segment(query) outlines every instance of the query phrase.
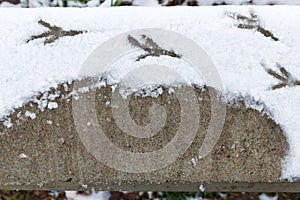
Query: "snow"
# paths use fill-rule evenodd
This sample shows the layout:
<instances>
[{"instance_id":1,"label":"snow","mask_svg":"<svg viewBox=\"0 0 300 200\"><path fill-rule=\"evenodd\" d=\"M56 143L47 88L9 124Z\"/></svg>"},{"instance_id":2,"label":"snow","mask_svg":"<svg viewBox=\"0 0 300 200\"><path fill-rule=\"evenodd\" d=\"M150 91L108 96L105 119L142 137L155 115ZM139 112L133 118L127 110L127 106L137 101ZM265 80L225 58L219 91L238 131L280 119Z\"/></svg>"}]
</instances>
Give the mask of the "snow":
<instances>
[{"instance_id":1,"label":"snow","mask_svg":"<svg viewBox=\"0 0 300 200\"><path fill-rule=\"evenodd\" d=\"M26 117L30 117L31 119L35 119L36 118L36 114L29 111L26 111L25 114Z\"/></svg>"},{"instance_id":2,"label":"snow","mask_svg":"<svg viewBox=\"0 0 300 200\"><path fill-rule=\"evenodd\" d=\"M66 191L66 196L68 199L77 200L100 200L109 199L110 195L110 193L108 192L92 192L92 194L90 195L81 195L76 193L78 192L74 191Z\"/></svg>"},{"instance_id":3,"label":"snow","mask_svg":"<svg viewBox=\"0 0 300 200\"><path fill-rule=\"evenodd\" d=\"M149 0L135 0L134 2L133 0L133 5L138 6L147 6L156 7L161 5L157 2L159 1L153 0L155 1Z\"/></svg>"},{"instance_id":4,"label":"snow","mask_svg":"<svg viewBox=\"0 0 300 200\"><path fill-rule=\"evenodd\" d=\"M259 200L276 200L279 198L277 196L271 197L267 196L267 195L263 193L259 195Z\"/></svg>"},{"instance_id":5,"label":"snow","mask_svg":"<svg viewBox=\"0 0 300 200\"><path fill-rule=\"evenodd\" d=\"M204 192L206 188L202 185L200 185L199 188L200 191L203 192Z\"/></svg>"},{"instance_id":6,"label":"snow","mask_svg":"<svg viewBox=\"0 0 300 200\"><path fill-rule=\"evenodd\" d=\"M58 104L55 102L50 102L49 104L48 102L48 107L50 110L58 108Z\"/></svg>"},{"instance_id":7,"label":"snow","mask_svg":"<svg viewBox=\"0 0 300 200\"><path fill-rule=\"evenodd\" d=\"M61 83L68 82L78 78L79 71L84 61L98 45L116 35L130 30L144 28L162 28L178 32L193 40L206 51L214 63L222 79L224 90L225 100L230 102L243 98L247 106L265 112L277 122L284 131L290 146L288 154L283 161L282 178L292 180L300 177L300 115L298 111L300 106L300 86L288 87L272 90L271 86L277 84L278 80L268 74L262 66L261 61L269 68L279 72L275 63L279 63L297 79L300 80L300 59L299 54L300 36L300 7L294 6L252 7L253 11L260 17L263 26L279 38L278 43L255 31L237 28L233 19L226 16L225 12L236 12L249 16L249 7L227 6L218 7L207 7L141 8L130 7L112 8L86 8L82 9L70 8L65 9L53 8L27 9L1 8L0 15L0 26L5 28L0 28L0 119L7 128L17 125L6 115L30 100L35 101L32 97L40 92L45 92ZM203 85L205 81L193 72L193 69L180 60L164 56L144 59L139 64L132 59L137 55L133 53L114 62L107 76L110 83L117 83L121 81L121 74L126 73L133 67L153 62L168 66L172 62L173 69L184 76L188 84L198 84ZM37 23L40 18L50 23L61 27L65 30L85 30L89 32L70 37L63 37L51 44L44 45L42 38L25 43L33 35L40 34L47 29ZM44 108L55 109L59 106L55 101L58 94L48 94L37 102L42 112ZM153 87L157 89L151 96L156 96L162 93L162 88ZM36 118L34 113L26 113L32 119ZM158 84L170 84L161 80ZM170 88L169 93L174 92Z\"/></svg>"},{"instance_id":8,"label":"snow","mask_svg":"<svg viewBox=\"0 0 300 200\"><path fill-rule=\"evenodd\" d=\"M12 127L13 125L13 123L12 123L10 118L6 118L8 119L4 120L3 125L8 128Z\"/></svg>"},{"instance_id":9,"label":"snow","mask_svg":"<svg viewBox=\"0 0 300 200\"><path fill-rule=\"evenodd\" d=\"M12 4L8 2L5 1L1 3L0 6L0 7L4 7L8 8L13 7L21 7L21 6L19 3L18 5Z\"/></svg>"},{"instance_id":10,"label":"snow","mask_svg":"<svg viewBox=\"0 0 300 200\"><path fill-rule=\"evenodd\" d=\"M19 155L20 160L21 159L28 158L28 156L26 154L22 153Z\"/></svg>"},{"instance_id":11,"label":"snow","mask_svg":"<svg viewBox=\"0 0 300 200\"><path fill-rule=\"evenodd\" d=\"M194 167L195 165L196 167L197 162L195 158L192 158L191 161Z\"/></svg>"}]
</instances>

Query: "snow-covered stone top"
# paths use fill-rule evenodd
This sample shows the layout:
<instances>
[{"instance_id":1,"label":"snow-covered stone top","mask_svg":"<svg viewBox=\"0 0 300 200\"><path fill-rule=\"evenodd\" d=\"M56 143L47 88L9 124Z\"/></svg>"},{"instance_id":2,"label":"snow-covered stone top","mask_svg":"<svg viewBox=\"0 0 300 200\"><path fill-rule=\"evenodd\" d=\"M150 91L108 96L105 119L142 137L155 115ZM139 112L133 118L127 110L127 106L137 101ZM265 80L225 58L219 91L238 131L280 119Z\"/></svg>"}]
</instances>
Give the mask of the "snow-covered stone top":
<instances>
[{"instance_id":1,"label":"snow-covered stone top","mask_svg":"<svg viewBox=\"0 0 300 200\"><path fill-rule=\"evenodd\" d=\"M262 102L267 108L271 118L279 124L284 131L291 149L283 162L283 178L300 178L300 88L299 84L300 76L300 7L292 6L260 7L229 7L206 7L188 8L184 7L168 8L143 8L125 7L117 8L51 9L47 8L39 9L1 9L0 18L0 118L4 118L15 108L22 106L34 94L45 91L51 87L55 87L60 83L80 78L78 74L85 59L103 42L118 34L135 29L148 28L157 28L171 30L182 34L194 41L205 50L212 60L216 67L224 85L223 93L228 101L233 101L244 96L246 102L249 97L256 102ZM187 70L180 61L175 59L175 64L189 81L188 84L204 84L203 80L192 72ZM115 62L115 66L121 63L123 68L115 67L111 72L112 81L119 82L122 70L136 61L123 60L119 62ZM144 64L154 62L169 62L165 56L152 58L148 57L142 60ZM54 37L50 31L58 31L65 37ZM261 106L253 105L250 101L247 105L261 111ZM6 125L10 126L10 120L5 120ZM32 37L40 34L39 38ZM46 31L47 35L40 35Z\"/></svg>"}]
</instances>

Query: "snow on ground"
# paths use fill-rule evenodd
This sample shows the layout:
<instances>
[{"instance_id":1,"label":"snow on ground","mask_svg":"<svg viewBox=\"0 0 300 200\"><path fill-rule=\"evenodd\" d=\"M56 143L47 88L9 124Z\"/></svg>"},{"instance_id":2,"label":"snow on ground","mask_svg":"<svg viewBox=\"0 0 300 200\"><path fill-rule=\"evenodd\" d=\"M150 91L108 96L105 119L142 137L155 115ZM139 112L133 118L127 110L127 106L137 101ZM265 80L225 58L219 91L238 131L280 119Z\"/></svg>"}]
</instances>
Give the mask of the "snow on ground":
<instances>
[{"instance_id":1,"label":"snow on ground","mask_svg":"<svg viewBox=\"0 0 300 200\"><path fill-rule=\"evenodd\" d=\"M82 195L77 193L77 191L66 191L66 197L71 200L100 200L109 199L110 195L110 193L108 192L94 192L90 195Z\"/></svg>"},{"instance_id":2,"label":"snow on ground","mask_svg":"<svg viewBox=\"0 0 300 200\"><path fill-rule=\"evenodd\" d=\"M271 197L270 197L263 193L264 194L260 194L259 197L260 200L276 200L279 198L277 196Z\"/></svg>"},{"instance_id":3,"label":"snow on ground","mask_svg":"<svg viewBox=\"0 0 300 200\"><path fill-rule=\"evenodd\" d=\"M288 87L272 90L271 86L276 85L279 81L267 73L261 63L280 74L275 63L279 63L298 80L300 79L300 21L300 6L253 7L253 11L259 16L263 27L271 31L280 40L276 42L253 30L239 29L235 26L234 20L225 15L225 12L236 12L249 16L249 7L227 7L205 7L189 8L185 7L167 8L137 8L131 7L109 8L61 9L57 8L29 9L0 8L0 78L0 118L5 116L15 108L22 106L33 95L47 90L51 87L55 87L60 83L77 79L82 64L88 56L98 45L116 35L130 30L144 28L161 28L178 32L192 39L206 51L214 63L221 77L225 88L223 92L229 102L241 97L251 97L254 101L263 102L273 118L283 129L290 145L290 150L283 162L283 169L282 178L294 179L300 177L300 86ZM33 35L39 34L47 29L37 23L41 18L45 21L61 27L65 30L88 30L85 33L71 37L63 37L51 44L44 45L42 39L26 42ZM203 84L203 80L187 69L180 61L175 59L175 66L192 83ZM111 72L114 81L119 81L118 76L135 61L129 63L123 62L123 68L115 68ZM165 57L144 59L144 63L155 61L159 63L168 62ZM14 122L7 118L3 123L8 127L12 126ZM253 105L253 101L249 101L248 106L261 110L259 106ZM58 106L53 102L48 105L48 109L54 109ZM31 113L27 113L30 118L36 117Z\"/></svg>"}]
</instances>

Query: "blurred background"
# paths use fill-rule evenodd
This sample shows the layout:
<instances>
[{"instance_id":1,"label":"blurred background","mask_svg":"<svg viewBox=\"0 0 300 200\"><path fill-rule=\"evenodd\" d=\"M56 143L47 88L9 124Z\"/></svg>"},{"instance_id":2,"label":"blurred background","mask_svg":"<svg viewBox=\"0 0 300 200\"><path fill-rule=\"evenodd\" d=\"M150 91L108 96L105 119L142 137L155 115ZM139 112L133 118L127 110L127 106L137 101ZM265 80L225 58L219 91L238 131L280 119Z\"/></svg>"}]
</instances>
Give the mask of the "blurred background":
<instances>
[{"instance_id":1,"label":"blurred background","mask_svg":"<svg viewBox=\"0 0 300 200\"><path fill-rule=\"evenodd\" d=\"M0 194L0 199L3 200L109 200L164 200L214 200L212 199L221 200L283 200L296 200L300 199L300 194L292 193L243 193L245 192L237 193L231 193L209 192L197 192L193 193L189 192L129 192L106 192L84 191L6 191L2 190Z\"/></svg>"},{"instance_id":2,"label":"blurred background","mask_svg":"<svg viewBox=\"0 0 300 200\"><path fill-rule=\"evenodd\" d=\"M288 5L300 5L300 0L0 0L0 7L20 7L24 8L47 7L104 7L127 6L186 6L207 6L230 5L283 5L281 4Z\"/></svg>"}]
</instances>

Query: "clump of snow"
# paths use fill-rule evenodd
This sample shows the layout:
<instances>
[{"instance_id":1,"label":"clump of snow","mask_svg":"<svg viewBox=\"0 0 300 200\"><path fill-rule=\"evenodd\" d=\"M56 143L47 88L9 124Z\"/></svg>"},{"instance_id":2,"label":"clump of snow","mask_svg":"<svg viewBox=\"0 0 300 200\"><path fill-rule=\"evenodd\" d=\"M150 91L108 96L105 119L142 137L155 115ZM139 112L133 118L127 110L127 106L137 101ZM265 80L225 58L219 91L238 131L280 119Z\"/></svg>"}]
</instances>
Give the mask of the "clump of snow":
<instances>
[{"instance_id":1,"label":"clump of snow","mask_svg":"<svg viewBox=\"0 0 300 200\"><path fill-rule=\"evenodd\" d=\"M47 109L51 109L50 110L58 108L58 104L55 102L49 102L47 107L49 108Z\"/></svg>"},{"instance_id":2,"label":"clump of snow","mask_svg":"<svg viewBox=\"0 0 300 200\"><path fill-rule=\"evenodd\" d=\"M151 1L147 0L149 1L141 0L135 0L134 2L133 0L133 5L138 6L148 6L155 7L160 6L160 5L157 0L152 0L154 1L150 0Z\"/></svg>"},{"instance_id":3,"label":"clump of snow","mask_svg":"<svg viewBox=\"0 0 300 200\"><path fill-rule=\"evenodd\" d=\"M11 123L11 118L7 118L9 119L6 119L3 123L4 126L8 128L12 127L13 125L12 121Z\"/></svg>"},{"instance_id":4,"label":"clump of snow","mask_svg":"<svg viewBox=\"0 0 300 200\"><path fill-rule=\"evenodd\" d=\"M15 4L10 3L6 1L2 1L4 2L0 3L0 7L12 8L13 7L22 7L22 5L20 4L15 5Z\"/></svg>"},{"instance_id":5,"label":"clump of snow","mask_svg":"<svg viewBox=\"0 0 300 200\"><path fill-rule=\"evenodd\" d=\"M204 185L200 185L199 188L200 191L203 192L204 192L206 188L205 189Z\"/></svg>"},{"instance_id":6,"label":"clump of snow","mask_svg":"<svg viewBox=\"0 0 300 200\"><path fill-rule=\"evenodd\" d=\"M20 160L21 159L28 158L28 156L26 154L22 153L19 155Z\"/></svg>"},{"instance_id":7,"label":"clump of snow","mask_svg":"<svg viewBox=\"0 0 300 200\"><path fill-rule=\"evenodd\" d=\"M45 183L38 183L37 186L41 188L44 184Z\"/></svg>"},{"instance_id":8,"label":"clump of snow","mask_svg":"<svg viewBox=\"0 0 300 200\"><path fill-rule=\"evenodd\" d=\"M109 199L110 195L110 192L97 192L93 191L91 195L81 195L79 194L75 191L66 191L66 196L68 199L77 200L94 200Z\"/></svg>"},{"instance_id":9,"label":"clump of snow","mask_svg":"<svg viewBox=\"0 0 300 200\"><path fill-rule=\"evenodd\" d=\"M276 196L271 197L266 195L266 194L263 193L259 195L259 200L276 200L279 198Z\"/></svg>"},{"instance_id":10,"label":"clump of snow","mask_svg":"<svg viewBox=\"0 0 300 200\"><path fill-rule=\"evenodd\" d=\"M36 114L29 111L26 111L25 114L26 117L30 117L31 119L35 119L36 118Z\"/></svg>"},{"instance_id":11,"label":"clump of snow","mask_svg":"<svg viewBox=\"0 0 300 200\"><path fill-rule=\"evenodd\" d=\"M170 87L168 90L168 94L173 94L175 92L174 89L175 88Z\"/></svg>"}]
</instances>

